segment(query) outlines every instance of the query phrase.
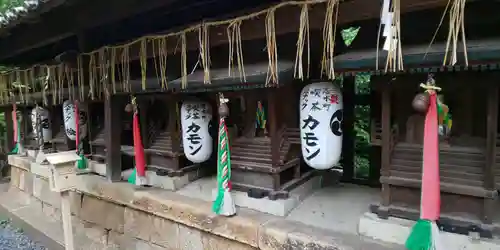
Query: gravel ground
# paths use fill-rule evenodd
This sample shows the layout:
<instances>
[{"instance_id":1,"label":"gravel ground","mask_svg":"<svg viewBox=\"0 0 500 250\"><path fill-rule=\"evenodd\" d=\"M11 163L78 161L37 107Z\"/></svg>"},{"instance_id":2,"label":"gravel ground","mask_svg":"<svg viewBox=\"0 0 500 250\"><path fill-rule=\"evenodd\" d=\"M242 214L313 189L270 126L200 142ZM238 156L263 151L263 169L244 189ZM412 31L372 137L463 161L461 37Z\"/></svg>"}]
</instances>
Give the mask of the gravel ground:
<instances>
[{"instance_id":1,"label":"gravel ground","mask_svg":"<svg viewBox=\"0 0 500 250\"><path fill-rule=\"evenodd\" d=\"M2 220L0 223L0 250L46 250L46 248L37 243L30 240L21 230L16 228L10 224L10 222L6 220Z\"/></svg>"}]
</instances>

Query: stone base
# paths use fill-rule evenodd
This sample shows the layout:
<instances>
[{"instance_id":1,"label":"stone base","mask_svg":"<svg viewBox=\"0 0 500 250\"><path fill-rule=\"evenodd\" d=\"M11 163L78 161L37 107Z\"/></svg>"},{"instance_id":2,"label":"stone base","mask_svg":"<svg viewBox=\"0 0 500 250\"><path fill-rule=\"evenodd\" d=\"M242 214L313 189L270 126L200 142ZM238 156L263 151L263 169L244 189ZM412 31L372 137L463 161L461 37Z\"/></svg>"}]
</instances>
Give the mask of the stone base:
<instances>
[{"instance_id":1,"label":"stone base","mask_svg":"<svg viewBox=\"0 0 500 250\"><path fill-rule=\"evenodd\" d=\"M160 188L167 190L175 191L185 186L193 181L199 179L202 175L202 169L198 169L194 171L188 172L182 176L177 176L173 177L157 175L157 171L146 170L146 174L147 182L149 186ZM132 173L134 169L130 169L122 172L122 179L127 180Z\"/></svg>"},{"instance_id":2,"label":"stone base","mask_svg":"<svg viewBox=\"0 0 500 250\"><path fill-rule=\"evenodd\" d=\"M391 246L368 241L355 235L346 235L330 230L321 229L252 210L239 207L236 215L231 217L213 215L211 202L190 198L170 191L155 189L137 189L131 184L120 182L108 182L105 178L94 175L78 175L75 191L70 191L70 204L73 221L75 242L77 249L121 249L162 250L172 249L183 250L247 250L254 249L268 250L283 249L297 250L306 249L326 249L349 250L357 249L384 250L403 250L398 246ZM48 181L29 172L24 165L20 164L12 167L10 188L7 192L0 185L0 207L13 213L18 217L61 245L63 236L60 207L61 201L59 193L51 192ZM9 164L25 162L12 159ZM50 249L57 250L61 248L45 245Z\"/></svg>"},{"instance_id":3,"label":"stone base","mask_svg":"<svg viewBox=\"0 0 500 250\"><path fill-rule=\"evenodd\" d=\"M413 221L391 217L387 220L378 218L376 214L371 213L367 213L360 218L358 226L358 233L363 236L390 243L403 245L410 234L411 229L415 222ZM500 250L500 240L481 239L477 239L477 237L443 232L441 231L440 235L443 247L444 245L446 249L480 250Z\"/></svg>"},{"instance_id":4,"label":"stone base","mask_svg":"<svg viewBox=\"0 0 500 250\"><path fill-rule=\"evenodd\" d=\"M98 175L102 176L106 176L106 164L97 162L97 161L92 160L88 160L87 165L88 168L90 172L96 173Z\"/></svg>"},{"instance_id":5,"label":"stone base","mask_svg":"<svg viewBox=\"0 0 500 250\"><path fill-rule=\"evenodd\" d=\"M315 176L310 179L304 183L293 189L290 192L289 198L285 199L271 200L267 197L259 199L249 197L246 192L242 192L233 190L231 191L235 204L240 207L243 207L270 214L280 216L286 216L290 211L296 207L308 196L321 187L321 176ZM212 200L215 200L217 193L217 189L212 189Z\"/></svg>"},{"instance_id":6,"label":"stone base","mask_svg":"<svg viewBox=\"0 0 500 250\"><path fill-rule=\"evenodd\" d=\"M48 164L42 164L34 162L31 162L30 166L31 172L32 173L35 175L43 177L48 179L49 178L51 174L50 169Z\"/></svg>"}]
</instances>

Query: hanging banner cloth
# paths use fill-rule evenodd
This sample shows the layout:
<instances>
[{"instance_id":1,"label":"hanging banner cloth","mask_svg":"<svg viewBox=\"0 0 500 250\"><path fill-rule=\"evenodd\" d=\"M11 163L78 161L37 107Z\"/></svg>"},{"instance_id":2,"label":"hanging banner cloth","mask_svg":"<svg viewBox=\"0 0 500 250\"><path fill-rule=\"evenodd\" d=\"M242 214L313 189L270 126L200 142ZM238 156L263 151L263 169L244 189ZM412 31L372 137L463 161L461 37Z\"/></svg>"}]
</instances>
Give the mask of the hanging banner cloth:
<instances>
[{"instance_id":1,"label":"hanging banner cloth","mask_svg":"<svg viewBox=\"0 0 500 250\"><path fill-rule=\"evenodd\" d=\"M134 108L133 121L133 138L134 150L135 168L133 172L128 179L128 182L133 184L140 185L145 184L143 180L138 180L146 177L145 169L146 171L146 166L145 155L141 136L139 119L137 105L136 107L135 96L132 99L132 104Z\"/></svg>"},{"instance_id":2,"label":"hanging banner cloth","mask_svg":"<svg viewBox=\"0 0 500 250\"><path fill-rule=\"evenodd\" d=\"M13 137L14 147L10 153L8 154L18 154L20 149L21 136L20 131L20 124L17 118L17 106L14 102L13 107L12 115L13 131Z\"/></svg>"},{"instance_id":3,"label":"hanging banner cloth","mask_svg":"<svg viewBox=\"0 0 500 250\"><path fill-rule=\"evenodd\" d=\"M438 105L436 91L441 90L434 85L434 80L430 77L427 83L420 86L425 89L429 96L429 106L426 115L424 126L423 157L423 161L421 189L421 203L420 218L414 226L406 243L406 247L410 250L445 250L441 244L439 234L439 229L436 223L440 215L440 188L439 165L438 112Z\"/></svg>"}]
</instances>

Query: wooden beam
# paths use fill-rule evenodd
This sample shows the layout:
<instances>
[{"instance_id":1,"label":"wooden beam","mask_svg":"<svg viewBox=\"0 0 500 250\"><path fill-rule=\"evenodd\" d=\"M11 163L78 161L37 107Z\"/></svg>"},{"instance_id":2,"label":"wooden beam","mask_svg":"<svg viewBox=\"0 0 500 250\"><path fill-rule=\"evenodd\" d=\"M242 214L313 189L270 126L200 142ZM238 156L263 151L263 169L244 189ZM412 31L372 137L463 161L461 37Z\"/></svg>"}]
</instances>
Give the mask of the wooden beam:
<instances>
[{"instance_id":1,"label":"wooden beam","mask_svg":"<svg viewBox=\"0 0 500 250\"><path fill-rule=\"evenodd\" d=\"M76 19L81 29L87 29L99 26L104 24L113 22L133 16L172 4L178 0L150 0L146 1L128 0L115 0L107 1L98 1L100 5L98 6L92 5L88 5L83 9L76 12Z\"/></svg>"},{"instance_id":2,"label":"wooden beam","mask_svg":"<svg viewBox=\"0 0 500 250\"><path fill-rule=\"evenodd\" d=\"M121 123L122 119L121 114L122 113L120 100L121 96L112 96L106 99L104 103L105 118L106 154L106 174L108 181L116 182L121 180L121 166L122 168L121 159L121 135L122 129Z\"/></svg>"}]
</instances>

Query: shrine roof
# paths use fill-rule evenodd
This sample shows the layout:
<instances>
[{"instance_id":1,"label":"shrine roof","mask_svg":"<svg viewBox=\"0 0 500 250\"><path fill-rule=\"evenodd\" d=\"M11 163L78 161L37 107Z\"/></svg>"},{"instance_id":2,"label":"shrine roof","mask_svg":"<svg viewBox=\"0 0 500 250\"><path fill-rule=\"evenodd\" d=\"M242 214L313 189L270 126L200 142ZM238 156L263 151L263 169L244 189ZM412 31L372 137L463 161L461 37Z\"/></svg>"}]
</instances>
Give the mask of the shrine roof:
<instances>
[{"instance_id":1,"label":"shrine roof","mask_svg":"<svg viewBox=\"0 0 500 250\"><path fill-rule=\"evenodd\" d=\"M446 47L446 43L438 43L433 45L407 46L402 48L403 54L403 60L405 71L422 68L447 68L452 67L454 68L466 66L464 48L461 42L457 48L457 63L453 66L443 66L443 62L445 57ZM387 55L387 51L372 49L371 50L355 51L346 53L335 57L335 69L340 72L377 71L377 52L378 54L378 70L384 70L386 63ZM469 66L489 64L496 65L500 57L500 39L489 39L487 40L473 40L467 42L466 49ZM451 49L449 49L448 58L451 56Z\"/></svg>"},{"instance_id":2,"label":"shrine roof","mask_svg":"<svg viewBox=\"0 0 500 250\"><path fill-rule=\"evenodd\" d=\"M42 14L47 12L65 3L70 0L10 0L3 4L4 10L0 10L0 32L26 22L32 22L36 19Z\"/></svg>"}]
</instances>

